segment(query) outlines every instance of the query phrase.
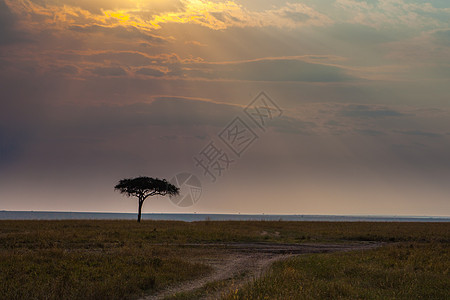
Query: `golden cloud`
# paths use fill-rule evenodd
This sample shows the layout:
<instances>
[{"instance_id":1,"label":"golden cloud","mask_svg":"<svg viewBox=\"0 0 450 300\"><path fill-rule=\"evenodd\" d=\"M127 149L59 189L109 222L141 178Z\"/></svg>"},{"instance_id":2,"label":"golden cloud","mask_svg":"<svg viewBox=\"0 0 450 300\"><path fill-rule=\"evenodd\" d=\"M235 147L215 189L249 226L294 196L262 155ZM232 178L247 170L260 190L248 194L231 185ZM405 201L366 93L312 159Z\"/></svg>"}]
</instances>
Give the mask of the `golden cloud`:
<instances>
[{"instance_id":1,"label":"golden cloud","mask_svg":"<svg viewBox=\"0 0 450 300\"><path fill-rule=\"evenodd\" d=\"M332 22L328 17L303 4L288 4L284 7L278 9L268 10L261 12L253 12L246 9L241 5L233 1L185 0L180 0L180 6L173 6L172 11L167 11L167 6L162 13L151 7L144 7L136 0L135 7L123 9L99 9L102 13L96 13L68 2L68 4L54 4L50 2L41 5L29 0L12 1L6 0L7 5L21 18L22 26L32 31L50 27L60 29L66 29L72 26L91 26L114 27L120 26L133 27L148 32L160 28L164 24L171 23L188 24L195 24L207 27L214 30L222 30L231 27L259 27L266 26L289 27L308 25L320 26Z\"/></svg>"}]
</instances>

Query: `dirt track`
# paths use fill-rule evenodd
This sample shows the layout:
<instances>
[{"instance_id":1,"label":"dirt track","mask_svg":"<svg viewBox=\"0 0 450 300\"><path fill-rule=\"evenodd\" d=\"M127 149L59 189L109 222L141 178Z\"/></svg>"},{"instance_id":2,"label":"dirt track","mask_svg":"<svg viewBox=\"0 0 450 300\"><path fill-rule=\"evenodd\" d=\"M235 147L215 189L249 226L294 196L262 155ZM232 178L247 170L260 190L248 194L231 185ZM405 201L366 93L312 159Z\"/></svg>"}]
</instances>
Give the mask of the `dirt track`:
<instances>
[{"instance_id":1,"label":"dirt track","mask_svg":"<svg viewBox=\"0 0 450 300\"><path fill-rule=\"evenodd\" d=\"M353 244L276 244L254 243L241 243L237 244L186 244L185 247L201 247L216 248L224 251L226 254L216 258L210 258L200 261L213 267L214 271L210 274L204 277L178 285L143 298L145 300L163 299L174 294L181 292L189 292L202 287L206 284L211 282L224 280L239 276L239 285L234 284L234 288L262 275L273 262L287 258L296 255L312 253L318 253L359 250L365 250L379 247L381 243ZM204 298L205 299L216 299L231 290L226 288Z\"/></svg>"}]
</instances>

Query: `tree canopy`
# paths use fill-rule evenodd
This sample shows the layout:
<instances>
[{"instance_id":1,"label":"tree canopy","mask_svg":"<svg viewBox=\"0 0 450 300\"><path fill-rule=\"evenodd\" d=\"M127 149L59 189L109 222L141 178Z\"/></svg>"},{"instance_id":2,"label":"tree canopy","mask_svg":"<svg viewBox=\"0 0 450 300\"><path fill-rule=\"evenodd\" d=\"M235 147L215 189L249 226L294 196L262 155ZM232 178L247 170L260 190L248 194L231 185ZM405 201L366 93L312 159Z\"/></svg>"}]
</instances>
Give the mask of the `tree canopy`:
<instances>
[{"instance_id":1,"label":"tree canopy","mask_svg":"<svg viewBox=\"0 0 450 300\"><path fill-rule=\"evenodd\" d=\"M170 183L165 179L154 178L146 177L140 177L129 179L124 179L120 180L118 184L113 188L124 195L137 197L139 201L138 222L140 222L141 218L141 211L143 203L148 197L156 195L167 196L165 195L174 196L179 194L179 188L174 185Z\"/></svg>"}]
</instances>

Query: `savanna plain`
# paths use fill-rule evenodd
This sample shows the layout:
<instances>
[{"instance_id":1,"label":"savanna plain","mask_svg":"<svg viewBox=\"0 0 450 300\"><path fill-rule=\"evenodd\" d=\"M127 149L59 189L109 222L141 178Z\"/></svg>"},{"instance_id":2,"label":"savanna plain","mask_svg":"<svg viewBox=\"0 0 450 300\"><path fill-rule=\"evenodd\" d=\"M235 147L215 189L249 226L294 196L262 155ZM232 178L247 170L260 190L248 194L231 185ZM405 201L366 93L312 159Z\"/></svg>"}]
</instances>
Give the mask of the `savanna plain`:
<instances>
[{"instance_id":1,"label":"savanna plain","mask_svg":"<svg viewBox=\"0 0 450 300\"><path fill-rule=\"evenodd\" d=\"M0 299L450 299L450 223L362 222L298 222L276 221L203 221L199 222L149 221L138 222L121 220L64 220L60 221L0 221Z\"/></svg>"}]
</instances>

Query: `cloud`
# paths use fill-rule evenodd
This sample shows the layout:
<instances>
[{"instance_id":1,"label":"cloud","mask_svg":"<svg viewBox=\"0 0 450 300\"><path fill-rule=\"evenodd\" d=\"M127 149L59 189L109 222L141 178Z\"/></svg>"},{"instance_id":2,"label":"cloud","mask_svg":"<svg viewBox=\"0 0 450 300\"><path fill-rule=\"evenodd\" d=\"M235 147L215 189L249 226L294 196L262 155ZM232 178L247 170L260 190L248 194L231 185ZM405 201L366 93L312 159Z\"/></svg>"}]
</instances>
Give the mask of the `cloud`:
<instances>
[{"instance_id":1,"label":"cloud","mask_svg":"<svg viewBox=\"0 0 450 300\"><path fill-rule=\"evenodd\" d=\"M123 50L72 50L62 51L58 49L54 49L41 54L39 58L40 65L48 65L52 66L57 65L61 66L70 65L75 66L79 69L90 69L100 67L112 67L110 66L120 67L124 69L130 68L137 69L144 66L147 68L157 69L167 71L169 66L173 64L179 64L183 62L176 54L171 53L167 54L163 53L158 55L149 55L143 52L132 50L127 51Z\"/></svg>"},{"instance_id":2,"label":"cloud","mask_svg":"<svg viewBox=\"0 0 450 300\"><path fill-rule=\"evenodd\" d=\"M190 41L185 41L185 45L190 45L202 47L206 47L207 45L200 42L198 41L192 40Z\"/></svg>"},{"instance_id":3,"label":"cloud","mask_svg":"<svg viewBox=\"0 0 450 300\"><path fill-rule=\"evenodd\" d=\"M176 53L162 53L158 55L149 55L143 52L135 51L118 51L114 50L100 51L89 50L83 51L66 51L52 50L40 55L39 66L45 66L49 71L62 72L78 75L85 77L94 74L100 76L125 76L133 74L150 76L159 78L214 80L290 82L351 82L359 79L349 74L352 71L340 66L327 63L328 58L323 56L313 57L308 56L296 57L263 58L259 59L242 61L208 62L196 57L180 58Z\"/></svg>"},{"instance_id":4,"label":"cloud","mask_svg":"<svg viewBox=\"0 0 450 300\"><path fill-rule=\"evenodd\" d=\"M88 62L99 64L97 63L102 63L106 64L111 63L124 66L139 66L152 64L152 62L160 63L164 63L165 57L161 55L162 56L149 56L144 53L136 51L118 51L110 50L108 51L102 51L80 52L75 52L71 54L67 53L61 53L61 56L64 60L64 56L77 60L90 61ZM69 57L70 54L73 57Z\"/></svg>"},{"instance_id":5,"label":"cloud","mask_svg":"<svg viewBox=\"0 0 450 300\"><path fill-rule=\"evenodd\" d=\"M335 4L336 8L348 13L343 19L350 23L362 24L376 28L401 27L410 29L415 28L429 29L444 26L449 24L442 17L443 14L447 16L447 21L450 14L450 9L434 7L431 3L412 3L402 0L365 1L347 0L337 0Z\"/></svg>"},{"instance_id":6,"label":"cloud","mask_svg":"<svg viewBox=\"0 0 450 300\"><path fill-rule=\"evenodd\" d=\"M301 119L286 116L282 116L278 118L271 121L270 126L271 127L278 132L284 133L295 134L301 134L308 135L312 134L311 128L312 129L318 126L314 122L299 120Z\"/></svg>"},{"instance_id":7,"label":"cloud","mask_svg":"<svg viewBox=\"0 0 450 300\"><path fill-rule=\"evenodd\" d=\"M450 30L439 30L434 33L436 40L437 38L438 43L442 44L446 46L450 46Z\"/></svg>"},{"instance_id":8,"label":"cloud","mask_svg":"<svg viewBox=\"0 0 450 300\"><path fill-rule=\"evenodd\" d=\"M27 27L32 31L50 29L60 30L69 28L78 32L89 33L101 31L107 33L109 28L124 28L116 33L125 38L127 31L131 35L139 35L136 31L141 32L141 37L149 36L152 41L155 37L148 33L159 29L166 24L176 23L181 24L195 24L215 30L222 30L232 27L261 27L274 26L278 27L321 26L331 23L330 18L303 4L287 4L283 7L260 12L247 10L241 5L233 1L220 1L200 0L196 1L180 0L164 1L160 0L154 1L147 5L130 1L120 2L114 1L110 3L103 1L90 3L67 0L62 3L51 0L35 2L28 0L24 0L20 3L7 2L18 15L27 16Z\"/></svg>"},{"instance_id":9,"label":"cloud","mask_svg":"<svg viewBox=\"0 0 450 300\"><path fill-rule=\"evenodd\" d=\"M334 21L326 15L319 12L312 7L302 3L286 3L286 5L276 9L267 10L260 13L252 13L253 22L249 24L255 26L265 26L284 27L295 28L309 26L315 26L320 27L332 24Z\"/></svg>"},{"instance_id":10,"label":"cloud","mask_svg":"<svg viewBox=\"0 0 450 300\"><path fill-rule=\"evenodd\" d=\"M184 6L181 0L153 0L147 3L141 3L137 4L135 0L94 0L96 1L88 0L63 0L64 4L68 6L75 6L94 14L102 15L104 11L125 10L133 10L137 8L155 14L160 13L177 11L183 9ZM56 5L61 5L61 0L33 0L31 1L37 4L43 4L55 6Z\"/></svg>"},{"instance_id":11,"label":"cloud","mask_svg":"<svg viewBox=\"0 0 450 300\"><path fill-rule=\"evenodd\" d=\"M73 25L67 28L70 30L81 33L94 34L99 33L109 37L112 35L119 38L124 39L141 40L149 42L153 44L162 44L167 42L167 39L150 33L150 32L139 30L134 27L125 27L118 25L112 27L108 26L96 25Z\"/></svg>"},{"instance_id":12,"label":"cloud","mask_svg":"<svg viewBox=\"0 0 450 300\"><path fill-rule=\"evenodd\" d=\"M360 47L369 46L394 41L398 39L398 32L390 30L380 30L367 25L361 24L341 23L337 23L324 29L327 33L331 37L338 40L339 42L352 44L357 45Z\"/></svg>"},{"instance_id":13,"label":"cloud","mask_svg":"<svg viewBox=\"0 0 450 300\"><path fill-rule=\"evenodd\" d=\"M151 68L139 68L135 73L137 74L150 76L155 77L162 77L166 75L165 73L157 69Z\"/></svg>"},{"instance_id":14,"label":"cloud","mask_svg":"<svg viewBox=\"0 0 450 300\"><path fill-rule=\"evenodd\" d=\"M55 66L55 67L52 71L60 74L69 75L74 75L78 74L79 71L78 68L72 65L64 65L62 66Z\"/></svg>"},{"instance_id":15,"label":"cloud","mask_svg":"<svg viewBox=\"0 0 450 300\"><path fill-rule=\"evenodd\" d=\"M187 76L197 78L220 79L258 81L293 81L316 82L342 82L354 80L355 78L347 74L344 69L336 66L307 62L297 58L265 58L247 61L217 63L204 63L186 64L183 73Z\"/></svg>"},{"instance_id":16,"label":"cloud","mask_svg":"<svg viewBox=\"0 0 450 300\"><path fill-rule=\"evenodd\" d=\"M422 130L411 130L409 131L396 131L398 132L405 135L419 136L426 137L436 138L437 137L441 137L442 135L437 133L421 131Z\"/></svg>"},{"instance_id":17,"label":"cloud","mask_svg":"<svg viewBox=\"0 0 450 300\"><path fill-rule=\"evenodd\" d=\"M325 125L333 127L336 126L343 126L343 124L335 120L329 120L325 122Z\"/></svg>"},{"instance_id":18,"label":"cloud","mask_svg":"<svg viewBox=\"0 0 450 300\"><path fill-rule=\"evenodd\" d=\"M185 7L180 11L154 16L150 23L155 26L159 27L167 23L197 24L215 30L223 30L232 27L267 27L269 26L293 28L299 26L323 26L332 22L331 19L308 6L304 4L294 4L288 3L282 8L265 10L260 12L247 10L241 5L233 1L216 1L200 0L198 1L182 1Z\"/></svg>"},{"instance_id":19,"label":"cloud","mask_svg":"<svg viewBox=\"0 0 450 300\"><path fill-rule=\"evenodd\" d=\"M429 74L424 74L421 70L424 66L434 64L440 65L447 62L446 58L450 55L450 41L445 30L432 30L419 32L409 38L401 39L384 44L383 46L387 51L387 57L394 60L406 62L409 69L416 67L417 69L413 72L409 71L406 75L415 76L420 75L426 78Z\"/></svg>"},{"instance_id":20,"label":"cloud","mask_svg":"<svg viewBox=\"0 0 450 300\"><path fill-rule=\"evenodd\" d=\"M77 131L71 135L84 135L98 137L114 134L119 131L123 131L127 132L151 126L173 127L210 126L220 127L225 126L229 120L239 112L240 107L232 105L217 103L204 99L193 99L181 97L163 96L155 96L151 102L141 102L125 105L109 105L91 106L87 108L67 106L62 106L55 111L54 115L65 116L67 125L73 124L77 124L77 127L68 127L62 131L70 132Z\"/></svg>"},{"instance_id":21,"label":"cloud","mask_svg":"<svg viewBox=\"0 0 450 300\"><path fill-rule=\"evenodd\" d=\"M339 114L346 117L367 118L375 118L396 117L405 116L405 114L400 112L396 110L373 107L365 105L349 105L342 110Z\"/></svg>"},{"instance_id":22,"label":"cloud","mask_svg":"<svg viewBox=\"0 0 450 300\"><path fill-rule=\"evenodd\" d=\"M356 80L344 67L319 63L320 59L312 59L308 57L294 57L266 58L244 61L210 62L203 61L199 58L187 58L183 59L174 54L164 54L151 56L138 52L116 51L104 51L97 53L73 53L74 56L81 55L85 63L89 61L95 64L102 62L106 64L113 63L124 68L136 66L134 70L135 74L157 77L184 78L210 80L268 81L277 82L287 81L296 82L347 82ZM104 76L108 75L115 76L124 75L125 72L109 67L97 67L93 73Z\"/></svg>"},{"instance_id":23,"label":"cloud","mask_svg":"<svg viewBox=\"0 0 450 300\"><path fill-rule=\"evenodd\" d=\"M25 32L20 31L16 28L16 24L18 19L12 12L4 0L0 0L0 46L26 42L30 42L31 40Z\"/></svg>"},{"instance_id":24,"label":"cloud","mask_svg":"<svg viewBox=\"0 0 450 300\"><path fill-rule=\"evenodd\" d=\"M104 10L109 10L130 9L135 8L136 4L133 0L94 0L96 1L89 0L64 0L64 5L71 6L75 6L94 14L102 15ZM54 6L61 5L61 1L55 0L31 0L36 4L44 4L48 6Z\"/></svg>"},{"instance_id":25,"label":"cloud","mask_svg":"<svg viewBox=\"0 0 450 300\"><path fill-rule=\"evenodd\" d=\"M155 127L168 129L173 128L179 131L192 129L199 130L197 134L201 134L204 129L208 128L217 133L236 117L243 114L243 107L224 103L215 102L208 99L199 99L183 97L165 96L154 96L150 102L139 102L126 105L93 105L86 107L80 107L72 105L61 105L52 107L52 118L47 121L41 130L53 135L56 139L77 137L87 141L94 141L107 139L118 134L128 134L132 132L137 132L150 127ZM268 122L268 127L278 132L293 134L312 134L312 130L317 126L314 122L302 120L296 117L288 116L283 116ZM257 127L249 119L247 124L252 127ZM204 135L199 135L198 139L204 139Z\"/></svg>"},{"instance_id":26,"label":"cloud","mask_svg":"<svg viewBox=\"0 0 450 300\"><path fill-rule=\"evenodd\" d=\"M192 99L180 97L164 96L155 97L155 100L148 107L148 111L151 115L150 122L155 125L168 125L197 126L201 125L222 127L226 125L232 118L240 112L241 107L222 103L218 103L208 100Z\"/></svg>"},{"instance_id":27,"label":"cloud","mask_svg":"<svg viewBox=\"0 0 450 300\"><path fill-rule=\"evenodd\" d=\"M378 136L385 135L385 133L381 131L377 130L369 129L356 129L355 131L363 135L372 136Z\"/></svg>"},{"instance_id":28,"label":"cloud","mask_svg":"<svg viewBox=\"0 0 450 300\"><path fill-rule=\"evenodd\" d=\"M351 14L346 7L354 5L363 9L361 2L341 1L341 6L329 9L320 4L287 3L264 9L249 8L234 1L169 1L170 5L157 0L154 6L163 5L164 9L152 11L151 5L132 1L93 2L57 1L50 0L34 1L25 0L20 2L11 1L7 2L21 26L36 38L39 44L36 49L24 48L15 52L15 68L19 68L21 63L31 65L37 72L53 70L50 64L71 65L78 68L77 78L84 78L91 75L90 69L115 66L127 71L129 75L154 72L146 75L161 78L168 78L287 82L350 82L356 80L404 79L418 63L416 59L440 50L438 61L448 56L448 51L430 48L422 39L410 44L406 43L407 38L416 34L405 35L404 31L391 27L382 30L369 24L343 22L341 11ZM307 53L332 57L326 53L332 53L342 58L338 65L335 61L322 62L295 58L291 54ZM177 52L178 62L168 62L151 58L164 53ZM388 59L409 57L416 62L408 65L394 64ZM387 8L379 3L368 2L366 14L372 6ZM91 54L76 54L74 50L84 51L88 44ZM256 44L262 44L258 47L248 54L246 49ZM435 12L434 8L422 7L422 11ZM417 10L414 6L400 6L404 9ZM59 61L54 62L54 54L59 51ZM235 39L246 40L235 47ZM395 44L399 37L407 37L401 39L403 44ZM189 58L205 61L195 64ZM161 70L163 74L142 68ZM448 72L444 69L432 78ZM178 33L192 30L192 35ZM184 45L194 45L203 47L188 47ZM413 50L417 55L408 55ZM421 72L416 73L423 77Z\"/></svg>"},{"instance_id":29,"label":"cloud","mask_svg":"<svg viewBox=\"0 0 450 300\"><path fill-rule=\"evenodd\" d=\"M98 67L91 70L92 73L101 76L124 76L127 74L123 68L119 67Z\"/></svg>"},{"instance_id":30,"label":"cloud","mask_svg":"<svg viewBox=\"0 0 450 300\"><path fill-rule=\"evenodd\" d=\"M292 20L295 22L305 22L311 19L311 18L309 15L302 12L292 11L284 11L281 15L281 16Z\"/></svg>"}]
</instances>

